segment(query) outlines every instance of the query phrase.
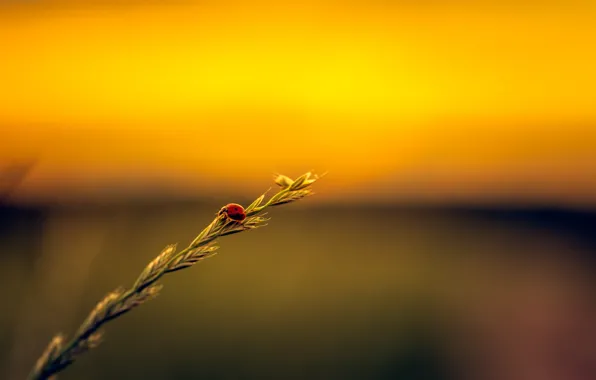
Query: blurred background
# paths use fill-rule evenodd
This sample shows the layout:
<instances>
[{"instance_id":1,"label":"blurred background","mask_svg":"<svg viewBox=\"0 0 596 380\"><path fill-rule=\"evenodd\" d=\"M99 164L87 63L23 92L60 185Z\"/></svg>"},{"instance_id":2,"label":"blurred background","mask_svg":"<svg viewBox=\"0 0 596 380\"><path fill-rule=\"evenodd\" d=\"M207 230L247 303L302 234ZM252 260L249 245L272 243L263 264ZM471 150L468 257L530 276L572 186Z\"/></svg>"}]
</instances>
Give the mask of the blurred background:
<instances>
[{"instance_id":1,"label":"blurred background","mask_svg":"<svg viewBox=\"0 0 596 380\"><path fill-rule=\"evenodd\" d=\"M233 1L25 1L0 1L0 286L0 378L23 379L55 332L72 334L100 298L118 286L130 286L143 267L169 243L188 244L226 202L249 203L272 185L273 172L296 177L307 171L330 172L315 188L315 197L274 209L267 228L223 238L219 255L164 280L165 289L157 299L106 326L106 342L63 372L59 379L339 379L596 380L596 60L596 7L589 1L506 2L304 1L299 2Z\"/></svg>"}]
</instances>

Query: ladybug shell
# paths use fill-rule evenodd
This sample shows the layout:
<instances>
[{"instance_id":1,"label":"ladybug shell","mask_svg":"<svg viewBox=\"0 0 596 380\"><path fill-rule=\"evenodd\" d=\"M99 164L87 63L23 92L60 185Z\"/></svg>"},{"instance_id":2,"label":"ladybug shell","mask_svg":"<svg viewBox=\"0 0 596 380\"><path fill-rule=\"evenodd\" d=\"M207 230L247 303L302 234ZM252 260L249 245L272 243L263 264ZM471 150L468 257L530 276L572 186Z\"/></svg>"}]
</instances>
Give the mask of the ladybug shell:
<instances>
[{"instance_id":1,"label":"ladybug shell","mask_svg":"<svg viewBox=\"0 0 596 380\"><path fill-rule=\"evenodd\" d=\"M245 219L246 215L244 209L241 205L237 204L229 204L225 206L227 216L231 219L237 221L241 221Z\"/></svg>"}]
</instances>

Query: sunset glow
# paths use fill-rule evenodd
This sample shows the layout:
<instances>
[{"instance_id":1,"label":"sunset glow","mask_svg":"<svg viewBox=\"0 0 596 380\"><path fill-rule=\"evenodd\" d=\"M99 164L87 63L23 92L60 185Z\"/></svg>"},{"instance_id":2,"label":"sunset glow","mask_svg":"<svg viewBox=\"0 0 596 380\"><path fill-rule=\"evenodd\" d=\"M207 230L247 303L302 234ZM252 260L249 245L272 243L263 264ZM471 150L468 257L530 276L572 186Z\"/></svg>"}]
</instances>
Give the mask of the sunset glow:
<instances>
[{"instance_id":1,"label":"sunset glow","mask_svg":"<svg viewBox=\"0 0 596 380\"><path fill-rule=\"evenodd\" d=\"M566 203L596 203L596 27L593 6L551 6L540 9L459 5L348 5L312 1L299 6L231 3L212 4L75 6L54 2L0 6L0 164L33 158L39 161L15 197L24 199L61 197L68 188L75 196L110 183L167 183L184 193L217 189L241 179L250 191L260 191L272 172L282 171L294 176L311 169L330 172L325 199L372 194L379 197L418 197L443 200L534 199Z\"/></svg>"}]
</instances>

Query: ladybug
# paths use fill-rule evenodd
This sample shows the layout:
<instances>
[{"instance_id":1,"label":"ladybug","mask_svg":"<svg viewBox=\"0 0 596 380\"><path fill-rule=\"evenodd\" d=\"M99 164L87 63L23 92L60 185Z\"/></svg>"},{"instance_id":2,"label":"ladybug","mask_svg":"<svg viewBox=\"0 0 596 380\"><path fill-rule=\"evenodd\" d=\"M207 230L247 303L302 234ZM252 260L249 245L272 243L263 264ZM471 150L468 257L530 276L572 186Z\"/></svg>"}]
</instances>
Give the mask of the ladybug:
<instances>
[{"instance_id":1,"label":"ladybug","mask_svg":"<svg viewBox=\"0 0 596 380\"><path fill-rule=\"evenodd\" d=\"M219 216L224 215L231 220L239 222L244 220L246 218L246 214L244 209L240 204L230 203L223 207L218 213Z\"/></svg>"}]
</instances>

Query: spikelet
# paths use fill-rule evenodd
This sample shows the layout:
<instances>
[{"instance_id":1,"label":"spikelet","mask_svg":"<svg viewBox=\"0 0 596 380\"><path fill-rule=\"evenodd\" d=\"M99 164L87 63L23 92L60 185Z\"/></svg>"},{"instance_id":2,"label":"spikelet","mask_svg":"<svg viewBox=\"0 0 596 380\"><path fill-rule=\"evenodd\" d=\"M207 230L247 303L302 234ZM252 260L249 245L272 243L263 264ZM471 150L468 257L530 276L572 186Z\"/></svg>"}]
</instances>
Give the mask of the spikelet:
<instances>
[{"instance_id":1,"label":"spikelet","mask_svg":"<svg viewBox=\"0 0 596 380\"><path fill-rule=\"evenodd\" d=\"M154 284L149 286L138 289L127 297L123 298L122 302L121 302L111 309L109 314L105 318L102 324L123 314L130 311L134 308L154 298L158 295L162 288L162 284Z\"/></svg>"},{"instance_id":2,"label":"spikelet","mask_svg":"<svg viewBox=\"0 0 596 380\"><path fill-rule=\"evenodd\" d=\"M95 307L88 316L83 323L79 328L76 335L79 336L84 336L95 329L101 324L101 321L109 317L111 311L113 306L119 301L124 291L121 287L105 296Z\"/></svg>"},{"instance_id":3,"label":"spikelet","mask_svg":"<svg viewBox=\"0 0 596 380\"><path fill-rule=\"evenodd\" d=\"M159 255L153 260L149 263L139 277L135 286L141 286L155 280L164 269L166 268L167 264L173 256L176 250L176 244L172 244L165 247Z\"/></svg>"},{"instance_id":4,"label":"spikelet","mask_svg":"<svg viewBox=\"0 0 596 380\"><path fill-rule=\"evenodd\" d=\"M61 334L57 334L59 335L54 336L46 348L43 353L37 361L30 375L31 378L44 378L45 374L47 368L51 366L51 363L59 359L60 349L61 351L64 341L64 336Z\"/></svg>"},{"instance_id":5,"label":"spikelet","mask_svg":"<svg viewBox=\"0 0 596 380\"><path fill-rule=\"evenodd\" d=\"M285 175L277 174L275 177L274 182L283 189L290 187L294 182L293 180L286 176Z\"/></svg>"},{"instance_id":6,"label":"spikelet","mask_svg":"<svg viewBox=\"0 0 596 380\"><path fill-rule=\"evenodd\" d=\"M219 247L213 244L210 245L190 250L183 255L178 257L168 264L165 272L172 272L186 268L191 266L198 262L204 259L212 256L216 254L215 250L216 251Z\"/></svg>"}]
</instances>

